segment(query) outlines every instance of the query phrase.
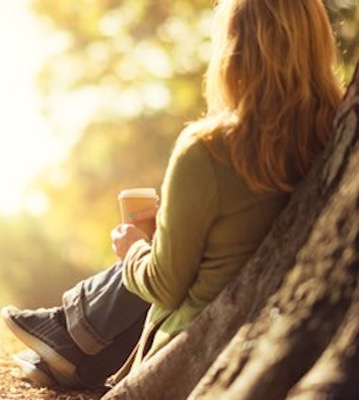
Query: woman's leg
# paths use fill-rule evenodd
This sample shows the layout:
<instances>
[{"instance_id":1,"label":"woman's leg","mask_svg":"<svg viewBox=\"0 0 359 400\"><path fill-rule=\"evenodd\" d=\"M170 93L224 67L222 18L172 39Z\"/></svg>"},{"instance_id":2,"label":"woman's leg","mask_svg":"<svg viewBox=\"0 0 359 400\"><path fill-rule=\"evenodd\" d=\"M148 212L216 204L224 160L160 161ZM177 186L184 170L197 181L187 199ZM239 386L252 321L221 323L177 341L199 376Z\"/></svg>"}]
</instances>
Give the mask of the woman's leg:
<instances>
[{"instance_id":1,"label":"woman's leg","mask_svg":"<svg viewBox=\"0 0 359 400\"><path fill-rule=\"evenodd\" d=\"M63 307L66 318L67 328L72 338L84 353L94 355L111 344L117 336L121 334L143 317L150 305L128 291L123 285L122 272L122 263L117 263L111 267L87 279L80 282L73 288L64 293L63 298Z\"/></svg>"},{"instance_id":2,"label":"woman's leg","mask_svg":"<svg viewBox=\"0 0 359 400\"><path fill-rule=\"evenodd\" d=\"M113 343L94 356L86 356L77 367L77 376L85 385L85 387L89 387L95 382L99 382L104 383L108 377L112 375L119 370L128 358L135 347L140 337L145 320L145 313L142 318L141 318L114 339Z\"/></svg>"},{"instance_id":3,"label":"woman's leg","mask_svg":"<svg viewBox=\"0 0 359 400\"><path fill-rule=\"evenodd\" d=\"M22 370L24 378L36 385L41 387L46 386L50 387L59 386L74 388L78 389L85 388L96 388L105 387L107 378L115 373L124 363L130 355L140 337L145 319L145 315L121 334L114 339L112 344L105 348L97 354L92 356L88 355L83 355L82 359L78 362L71 376L65 375L61 373L32 350L26 350L15 355L14 359L17 364Z\"/></svg>"},{"instance_id":4,"label":"woman's leg","mask_svg":"<svg viewBox=\"0 0 359 400\"><path fill-rule=\"evenodd\" d=\"M65 386L83 386L85 381L95 383L102 381L104 375L110 375L120 367L131 351L140 334L149 305L134 295L127 291L122 282L122 264L117 264L83 281L63 295L63 306L54 309L22 310L7 308L2 312L5 321L10 328L22 341L39 354L42 359L48 364L58 382ZM85 375L92 373L92 378L88 380ZM102 365L99 369L95 365ZM98 379L94 379L97 373ZM79 380L78 372L81 376Z\"/></svg>"}]
</instances>

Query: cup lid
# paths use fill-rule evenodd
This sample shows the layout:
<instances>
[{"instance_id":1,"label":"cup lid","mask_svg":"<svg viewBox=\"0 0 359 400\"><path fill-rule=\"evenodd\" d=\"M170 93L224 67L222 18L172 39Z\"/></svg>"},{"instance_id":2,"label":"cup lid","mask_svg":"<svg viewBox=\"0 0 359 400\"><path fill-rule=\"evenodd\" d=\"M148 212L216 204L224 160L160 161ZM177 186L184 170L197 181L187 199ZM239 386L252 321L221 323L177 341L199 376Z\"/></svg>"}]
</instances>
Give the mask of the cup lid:
<instances>
[{"instance_id":1,"label":"cup lid","mask_svg":"<svg viewBox=\"0 0 359 400\"><path fill-rule=\"evenodd\" d=\"M119 199L128 198L139 197L152 198L156 198L158 197L155 188L132 188L130 189L125 189L120 192L118 196Z\"/></svg>"}]
</instances>

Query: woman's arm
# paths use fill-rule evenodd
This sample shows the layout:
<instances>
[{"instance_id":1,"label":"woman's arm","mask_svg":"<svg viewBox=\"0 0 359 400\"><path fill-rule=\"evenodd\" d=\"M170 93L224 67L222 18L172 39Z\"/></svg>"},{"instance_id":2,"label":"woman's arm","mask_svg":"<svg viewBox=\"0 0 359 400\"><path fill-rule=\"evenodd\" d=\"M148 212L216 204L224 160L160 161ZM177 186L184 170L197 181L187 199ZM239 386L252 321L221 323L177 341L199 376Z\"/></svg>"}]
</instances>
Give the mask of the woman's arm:
<instances>
[{"instance_id":1,"label":"woman's arm","mask_svg":"<svg viewBox=\"0 0 359 400\"><path fill-rule=\"evenodd\" d=\"M124 283L128 289L150 303L156 303L167 309L174 309L182 302L196 277L203 254L207 235L217 210L217 185L214 172L212 159L201 143L193 143L185 150L177 147L171 157L166 173L162 189L161 204L157 217L157 228L152 245L143 240L136 241L128 251L124 261Z\"/></svg>"}]
</instances>

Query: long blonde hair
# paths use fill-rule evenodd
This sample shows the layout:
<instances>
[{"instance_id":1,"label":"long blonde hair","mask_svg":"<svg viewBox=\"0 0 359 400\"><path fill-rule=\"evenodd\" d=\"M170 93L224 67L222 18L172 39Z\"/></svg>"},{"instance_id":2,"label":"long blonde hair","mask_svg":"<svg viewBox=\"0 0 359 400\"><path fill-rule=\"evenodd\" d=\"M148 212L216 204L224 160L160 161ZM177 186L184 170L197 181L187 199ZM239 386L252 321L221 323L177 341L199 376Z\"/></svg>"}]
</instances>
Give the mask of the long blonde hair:
<instances>
[{"instance_id":1,"label":"long blonde hair","mask_svg":"<svg viewBox=\"0 0 359 400\"><path fill-rule=\"evenodd\" d=\"M207 121L215 121L213 129L204 129L201 135L203 139L209 138L221 126L226 127L226 138L232 162L236 170L245 180L250 188L255 191L278 190L288 192L293 190L294 184L289 175L294 172L296 180L305 174L316 156L323 148L332 130L332 121L342 95L342 90L335 72L336 64L336 50L334 37L326 11L321 0L222 0L217 7L213 55L206 74L206 96L208 107Z\"/></svg>"}]
</instances>

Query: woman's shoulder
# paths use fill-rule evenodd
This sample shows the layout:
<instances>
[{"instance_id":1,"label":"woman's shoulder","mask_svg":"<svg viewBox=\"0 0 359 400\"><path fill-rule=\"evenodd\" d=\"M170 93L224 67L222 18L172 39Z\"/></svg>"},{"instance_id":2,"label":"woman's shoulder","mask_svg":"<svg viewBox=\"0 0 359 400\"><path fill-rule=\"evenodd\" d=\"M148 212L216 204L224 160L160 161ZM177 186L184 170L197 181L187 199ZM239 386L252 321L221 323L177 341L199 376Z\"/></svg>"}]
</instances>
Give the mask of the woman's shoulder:
<instances>
[{"instance_id":1,"label":"woman's shoulder","mask_svg":"<svg viewBox=\"0 0 359 400\"><path fill-rule=\"evenodd\" d=\"M204 153L208 157L213 158L217 161L222 161L226 163L229 161L229 152L226 138L228 134L233 128L229 121L226 123L217 119L211 118L206 118L191 123L182 131L177 140L175 145L176 153L180 155L184 155L189 153L193 154L198 153L196 154Z\"/></svg>"},{"instance_id":2,"label":"woman's shoulder","mask_svg":"<svg viewBox=\"0 0 359 400\"><path fill-rule=\"evenodd\" d=\"M202 141L192 130L187 127L181 132L176 141L170 158L170 164L182 164L184 163L193 165L194 169L196 164L205 162L206 164L209 160L208 153Z\"/></svg>"},{"instance_id":3,"label":"woman's shoulder","mask_svg":"<svg viewBox=\"0 0 359 400\"><path fill-rule=\"evenodd\" d=\"M211 187L211 191L216 185L216 174L213 159L210 154L198 133L197 129L191 124L182 131L177 139L171 154L165 175L163 187L180 187L181 192L189 189L198 192L199 188L206 188Z\"/></svg>"}]
</instances>

